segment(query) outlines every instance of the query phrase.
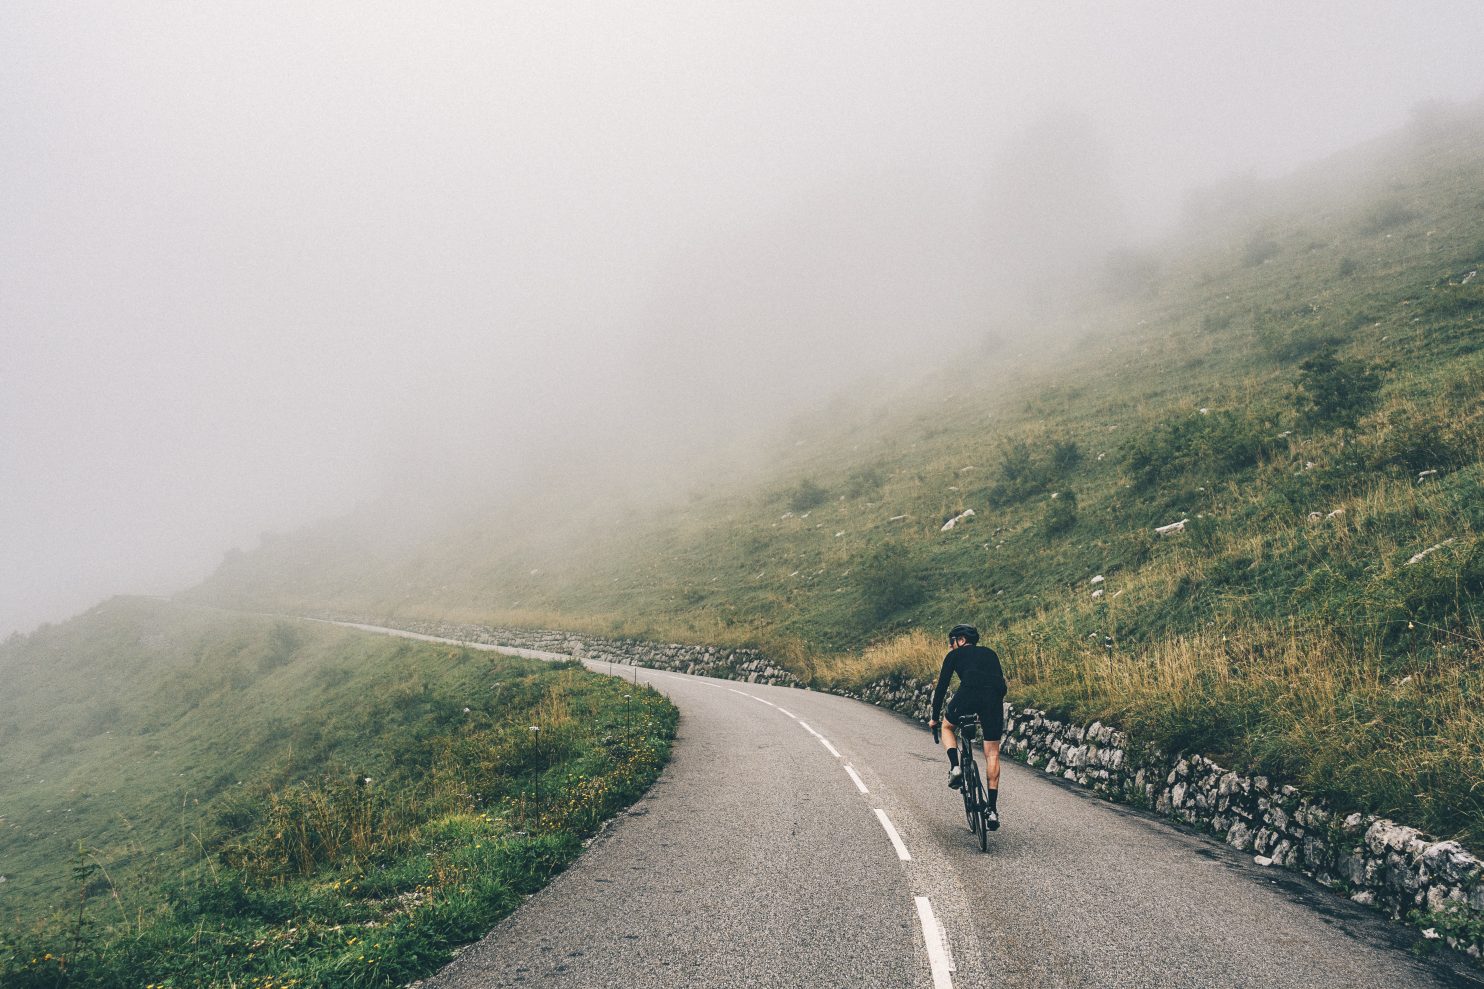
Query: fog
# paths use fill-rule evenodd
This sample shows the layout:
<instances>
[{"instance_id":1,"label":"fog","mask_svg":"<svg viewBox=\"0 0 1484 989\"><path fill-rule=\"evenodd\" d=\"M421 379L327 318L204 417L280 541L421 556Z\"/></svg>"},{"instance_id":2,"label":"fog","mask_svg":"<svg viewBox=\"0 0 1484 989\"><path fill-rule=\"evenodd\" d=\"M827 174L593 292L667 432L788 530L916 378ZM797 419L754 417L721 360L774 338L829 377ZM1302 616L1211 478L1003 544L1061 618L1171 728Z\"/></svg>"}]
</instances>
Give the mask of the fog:
<instances>
[{"instance_id":1,"label":"fog","mask_svg":"<svg viewBox=\"0 0 1484 989\"><path fill-rule=\"evenodd\" d=\"M943 360L984 332L1039 270L1167 228L1186 190L1236 174L1273 175L1403 124L1419 101L1472 99L1484 92L1477 3L997 4L944 0L910 3L443 3L61 4L16 0L0 26L0 635L67 616L114 592L169 593L202 578L228 549L398 491L498 490L529 477L582 471L598 486L620 465L660 483L677 464L851 390L859 379Z\"/></svg>"}]
</instances>

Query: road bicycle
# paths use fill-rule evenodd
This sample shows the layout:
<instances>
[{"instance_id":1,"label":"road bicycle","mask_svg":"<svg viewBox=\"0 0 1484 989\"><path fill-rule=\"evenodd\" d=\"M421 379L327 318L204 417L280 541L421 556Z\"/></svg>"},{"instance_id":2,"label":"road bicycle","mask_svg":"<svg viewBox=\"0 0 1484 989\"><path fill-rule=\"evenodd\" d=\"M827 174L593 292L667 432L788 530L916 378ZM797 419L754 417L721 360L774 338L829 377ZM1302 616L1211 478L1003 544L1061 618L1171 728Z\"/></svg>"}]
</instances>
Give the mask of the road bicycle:
<instances>
[{"instance_id":1,"label":"road bicycle","mask_svg":"<svg viewBox=\"0 0 1484 989\"><path fill-rule=\"evenodd\" d=\"M955 728L961 773L961 792L968 827L978 838L981 851L987 851L989 826L986 819L988 811L986 794L974 754L976 737L981 726L978 715L966 714ZM935 743L939 741L940 733L936 726L933 733Z\"/></svg>"}]
</instances>

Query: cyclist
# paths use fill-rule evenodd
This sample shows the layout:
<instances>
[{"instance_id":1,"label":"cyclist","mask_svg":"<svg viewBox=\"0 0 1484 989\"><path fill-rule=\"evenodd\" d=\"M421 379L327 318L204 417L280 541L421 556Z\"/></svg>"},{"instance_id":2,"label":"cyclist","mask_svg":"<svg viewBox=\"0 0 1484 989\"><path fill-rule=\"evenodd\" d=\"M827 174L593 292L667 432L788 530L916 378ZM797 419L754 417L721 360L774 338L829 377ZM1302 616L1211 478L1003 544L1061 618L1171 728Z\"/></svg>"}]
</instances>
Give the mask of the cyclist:
<instances>
[{"instance_id":1,"label":"cyclist","mask_svg":"<svg viewBox=\"0 0 1484 989\"><path fill-rule=\"evenodd\" d=\"M950 650L945 657L932 699L930 727L936 728L943 712L942 743L947 751L950 767L949 786L956 789L963 786L954 727L964 714L978 714L983 733L987 795L986 820L991 831L998 829L997 799L1000 771L999 751L1004 721L1003 704L1007 688L999 658L993 650L979 644L979 631L971 625L960 624L953 627L948 634ZM941 710L951 677L956 673L961 681L946 711Z\"/></svg>"}]
</instances>

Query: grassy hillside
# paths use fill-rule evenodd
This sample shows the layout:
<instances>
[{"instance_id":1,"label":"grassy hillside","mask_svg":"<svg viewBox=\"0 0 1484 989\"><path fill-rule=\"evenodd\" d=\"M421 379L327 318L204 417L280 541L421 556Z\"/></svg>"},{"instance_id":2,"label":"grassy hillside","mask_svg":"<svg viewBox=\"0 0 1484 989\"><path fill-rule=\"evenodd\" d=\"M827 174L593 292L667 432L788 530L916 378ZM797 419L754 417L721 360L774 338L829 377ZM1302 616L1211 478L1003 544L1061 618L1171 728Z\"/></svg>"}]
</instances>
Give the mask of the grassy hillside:
<instances>
[{"instance_id":1,"label":"grassy hillside","mask_svg":"<svg viewBox=\"0 0 1484 989\"><path fill-rule=\"evenodd\" d=\"M658 695L577 669L327 627L183 608L154 601L116 599L73 621L0 646L0 805L5 811L0 838L0 982L7 986L397 985L434 969L455 946L477 937L574 856L595 825L643 792L662 765L675 724L674 710Z\"/></svg>"},{"instance_id":2,"label":"grassy hillside","mask_svg":"<svg viewBox=\"0 0 1484 989\"><path fill-rule=\"evenodd\" d=\"M1277 183L1233 183L1193 200L1189 231L1164 246L1113 258L1105 272L1073 273L1057 325L1013 327L922 386L919 400L839 409L797 427L765 476L678 495L672 509L628 518L600 501L549 514L539 528L570 533L565 553L542 553L506 510L464 519L404 550L377 541L355 517L230 561L197 593L210 600L343 610L381 618L451 616L767 646L820 682L935 669L939 630L961 619L980 623L1004 653L1017 698L1084 718L1111 717L1142 740L1254 766L1332 798L1476 841L1484 840L1484 723L1481 719L1484 464L1484 107L1441 114ZM1022 357L1012 341L1045 336L1060 342Z\"/></svg>"}]
</instances>

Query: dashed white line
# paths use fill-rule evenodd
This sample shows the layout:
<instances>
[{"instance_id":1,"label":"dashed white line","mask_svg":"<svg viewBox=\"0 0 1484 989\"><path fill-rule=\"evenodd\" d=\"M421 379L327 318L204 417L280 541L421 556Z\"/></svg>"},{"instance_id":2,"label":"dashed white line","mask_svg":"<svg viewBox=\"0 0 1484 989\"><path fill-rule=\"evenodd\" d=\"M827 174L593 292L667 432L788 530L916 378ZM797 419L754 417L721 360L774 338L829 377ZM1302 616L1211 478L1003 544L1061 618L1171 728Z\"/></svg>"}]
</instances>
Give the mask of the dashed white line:
<instances>
[{"instance_id":1,"label":"dashed white line","mask_svg":"<svg viewBox=\"0 0 1484 989\"><path fill-rule=\"evenodd\" d=\"M837 758L841 757L840 752L822 735L816 731L805 722L799 721L800 725L817 738L831 754Z\"/></svg>"},{"instance_id":2,"label":"dashed white line","mask_svg":"<svg viewBox=\"0 0 1484 989\"><path fill-rule=\"evenodd\" d=\"M951 974L956 968L947 947L945 936L935 917L928 897L919 896L915 899L931 970L934 989L952 989L953 985Z\"/></svg>"},{"instance_id":3,"label":"dashed white line","mask_svg":"<svg viewBox=\"0 0 1484 989\"><path fill-rule=\"evenodd\" d=\"M900 860L905 861L911 861L911 855L883 809L875 808L874 812L886 833Z\"/></svg>"},{"instance_id":4,"label":"dashed white line","mask_svg":"<svg viewBox=\"0 0 1484 989\"><path fill-rule=\"evenodd\" d=\"M776 709L787 716L794 720L798 720L797 716L791 712L781 706L775 705Z\"/></svg>"},{"instance_id":5,"label":"dashed white line","mask_svg":"<svg viewBox=\"0 0 1484 989\"><path fill-rule=\"evenodd\" d=\"M847 764L844 768L861 794L868 794L869 792L862 779L852 765Z\"/></svg>"}]
</instances>

